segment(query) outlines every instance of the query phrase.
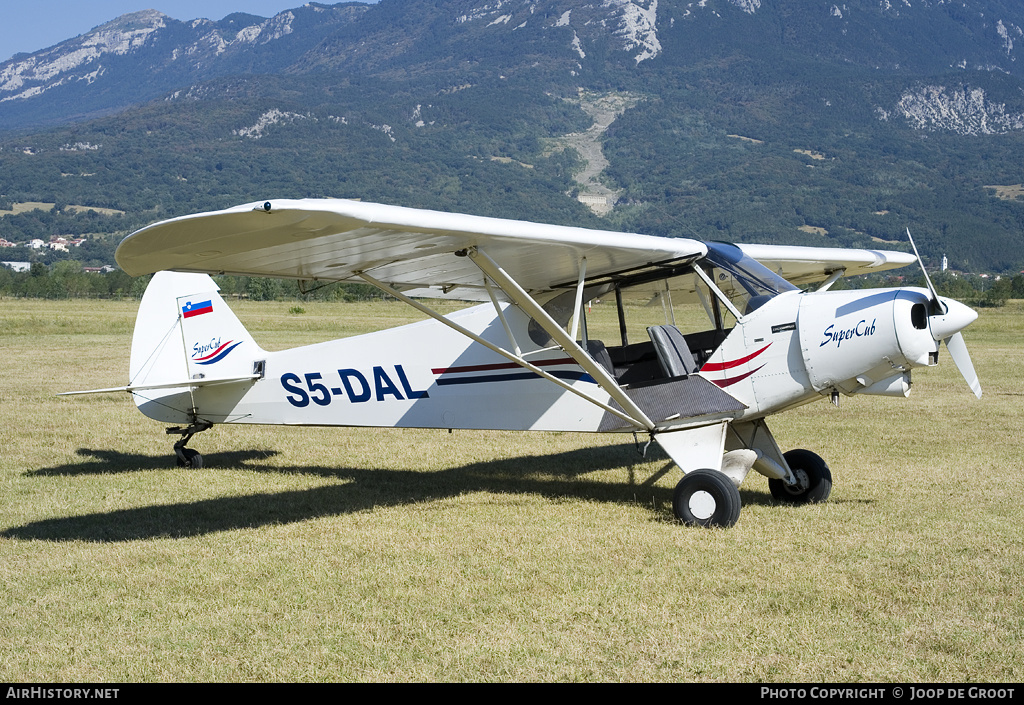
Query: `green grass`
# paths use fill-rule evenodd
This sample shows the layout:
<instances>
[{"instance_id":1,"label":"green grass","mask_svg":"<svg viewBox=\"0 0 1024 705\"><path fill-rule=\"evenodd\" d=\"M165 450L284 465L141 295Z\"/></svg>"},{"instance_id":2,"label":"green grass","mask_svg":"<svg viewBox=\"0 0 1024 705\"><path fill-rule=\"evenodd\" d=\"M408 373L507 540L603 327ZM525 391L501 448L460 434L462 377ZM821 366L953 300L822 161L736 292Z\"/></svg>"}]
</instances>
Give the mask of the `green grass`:
<instances>
[{"instance_id":1,"label":"green grass","mask_svg":"<svg viewBox=\"0 0 1024 705\"><path fill-rule=\"evenodd\" d=\"M828 460L836 480L831 500L821 506L775 506L763 477L752 474L742 489L741 521L731 530L692 530L672 523L671 492L679 474L656 448L640 459L628 438L595 435L403 430L219 427L193 440L208 464L200 470L177 469L163 427L139 415L127 395L55 398L57 391L124 384L136 305L117 302L3 301L0 324L0 655L2 681L837 681L1020 681L1024 673L1022 472L1019 440L1024 434L1020 367L1024 306L985 310L965 335L986 394L976 401L943 351L940 367L916 372L911 399L844 398L839 409L820 402L774 418L772 426L782 447L811 447ZM401 304L302 304L305 314L290 313L292 303L232 304L263 346L276 349L408 322L416 313Z\"/></svg>"}]
</instances>

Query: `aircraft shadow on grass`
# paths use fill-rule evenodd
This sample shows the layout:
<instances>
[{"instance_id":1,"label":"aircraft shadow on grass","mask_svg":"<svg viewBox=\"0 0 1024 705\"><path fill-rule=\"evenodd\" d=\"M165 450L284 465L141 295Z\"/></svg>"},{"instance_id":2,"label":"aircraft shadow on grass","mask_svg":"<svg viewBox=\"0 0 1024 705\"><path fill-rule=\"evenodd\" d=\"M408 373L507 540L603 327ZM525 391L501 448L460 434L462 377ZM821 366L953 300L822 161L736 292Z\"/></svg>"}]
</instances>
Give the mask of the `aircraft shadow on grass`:
<instances>
[{"instance_id":1,"label":"aircraft shadow on grass","mask_svg":"<svg viewBox=\"0 0 1024 705\"><path fill-rule=\"evenodd\" d=\"M123 453L118 451L81 448L76 450L76 454L93 462L71 463L29 471L29 476L65 476L132 473L140 471L168 469L168 458L167 454L154 456L141 454ZM211 457L219 468L245 467L249 463L278 455L276 450L251 450L230 451L219 453Z\"/></svg>"},{"instance_id":2,"label":"aircraft shadow on grass","mask_svg":"<svg viewBox=\"0 0 1024 705\"><path fill-rule=\"evenodd\" d=\"M472 491L499 494L530 494L557 500L569 497L610 503L641 504L650 507L655 520L671 519L672 488L653 484L667 474L677 471L671 461L651 476L638 481L632 464L638 456L630 445L598 448L584 448L550 455L521 457L474 463L453 469L429 473L403 470L308 466L271 466L250 463L276 455L276 451L248 450L207 455L207 466L284 474L314 474L339 483L304 490L225 497L40 520L0 531L0 537L25 540L113 542L162 538L183 538L211 533L294 522L455 497ZM35 470L32 475L69 476L167 469L167 457L119 453L115 451L80 449L78 454L95 460ZM589 472L624 468L630 472L627 483L608 483L586 478ZM767 493L744 491L744 504L773 504Z\"/></svg>"}]
</instances>

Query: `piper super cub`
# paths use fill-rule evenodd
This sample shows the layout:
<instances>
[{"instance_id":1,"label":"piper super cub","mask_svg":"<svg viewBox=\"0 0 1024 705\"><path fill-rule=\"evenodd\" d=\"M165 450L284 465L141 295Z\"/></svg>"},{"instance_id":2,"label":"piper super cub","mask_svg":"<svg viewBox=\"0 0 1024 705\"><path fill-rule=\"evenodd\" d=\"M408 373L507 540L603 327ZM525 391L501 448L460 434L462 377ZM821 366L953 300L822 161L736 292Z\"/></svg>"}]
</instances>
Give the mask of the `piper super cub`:
<instances>
[{"instance_id":1,"label":"piper super cub","mask_svg":"<svg viewBox=\"0 0 1024 705\"><path fill-rule=\"evenodd\" d=\"M913 367L936 365L940 340L978 398L982 392L960 332L978 316L958 301L938 296L926 274L927 287L829 291L839 277L905 266L920 258L900 252L711 243L437 212L347 200L285 200L260 202L162 221L131 234L117 248L116 262L130 275L155 274L142 300L133 337L128 385L94 392L127 391L145 416L174 426L167 431L181 436L174 448L179 464L200 467L202 455L186 445L195 434L221 423L640 433L657 442L684 473L674 492L674 513L684 524L731 526L742 508L738 488L752 468L767 477L775 499L796 503L825 501L833 482L827 463L809 450L781 451L766 423L767 416L816 400L858 394L907 396ZM221 298L210 274L278 277L310 282L365 282L428 315L428 320L387 330L276 352L262 350ZM635 295L699 302L708 318L703 330L682 331L670 322L648 328L649 340L628 341L622 300ZM599 298L617 301L620 340L602 341L588 337L587 303ZM425 302L433 297L485 302L443 317ZM813 291L797 288L822 281Z\"/></svg>"}]
</instances>

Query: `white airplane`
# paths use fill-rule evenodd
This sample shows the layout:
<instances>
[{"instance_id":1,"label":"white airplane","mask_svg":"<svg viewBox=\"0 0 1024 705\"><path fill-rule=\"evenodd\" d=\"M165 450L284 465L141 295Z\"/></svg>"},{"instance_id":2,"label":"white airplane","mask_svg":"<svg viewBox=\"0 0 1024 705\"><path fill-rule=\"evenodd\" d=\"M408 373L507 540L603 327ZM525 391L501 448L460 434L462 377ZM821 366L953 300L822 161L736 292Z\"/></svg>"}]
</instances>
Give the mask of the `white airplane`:
<instances>
[{"instance_id":1,"label":"white airplane","mask_svg":"<svg viewBox=\"0 0 1024 705\"><path fill-rule=\"evenodd\" d=\"M907 396L913 367L937 365L940 340L978 397L982 391L960 333L978 314L959 302L938 296L926 274L927 287L829 291L839 277L905 266L920 258L900 252L710 243L412 209L347 200L287 200L251 204L163 221L131 234L117 247L117 262L129 275L155 274L141 302L133 338L128 386L77 393L127 391L145 416L174 426L166 432L182 436L174 447L179 465L201 467L202 456L186 445L195 434L221 423L639 433L658 443L685 474L674 491L674 513L683 524L731 527L742 507L738 488L752 468L767 477L774 498L793 503L825 501L833 483L828 465L810 450L780 451L765 417L812 401L856 394ZM225 303L209 273L277 277L309 282L365 282L425 313L430 319L383 331L276 352L263 351ZM623 298L635 294L667 300L699 302L709 318L705 329L683 332L670 322L648 329L650 340L627 341ZM599 297L616 299L621 340L604 342L588 337L586 304ZM444 316L426 303L432 297L485 302ZM822 285L806 293L795 286L820 281Z\"/></svg>"}]
</instances>

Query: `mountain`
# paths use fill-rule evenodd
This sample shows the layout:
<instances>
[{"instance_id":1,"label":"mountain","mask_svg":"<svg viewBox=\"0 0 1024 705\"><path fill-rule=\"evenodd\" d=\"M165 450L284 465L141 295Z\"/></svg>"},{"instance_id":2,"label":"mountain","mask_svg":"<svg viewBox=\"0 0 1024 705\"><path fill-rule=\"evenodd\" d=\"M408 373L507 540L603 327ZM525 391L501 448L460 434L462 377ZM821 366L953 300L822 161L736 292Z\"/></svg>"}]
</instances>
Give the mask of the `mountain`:
<instances>
[{"instance_id":1,"label":"mountain","mask_svg":"<svg viewBox=\"0 0 1024 705\"><path fill-rule=\"evenodd\" d=\"M948 256L956 268L1008 271L1024 267L1024 213L1015 187L1024 182L1024 5L1006 0L853 0L833 4L778 0L384 0L377 4L304 5L267 19L243 14L181 23L153 10L126 15L51 48L0 63L0 206L37 202L78 206L0 216L0 236L16 242L29 232L120 232L164 216L274 196L350 196L420 206L712 239L899 248L902 230L911 226L928 260Z\"/></svg>"},{"instance_id":2,"label":"mountain","mask_svg":"<svg viewBox=\"0 0 1024 705\"><path fill-rule=\"evenodd\" d=\"M370 6L349 4L331 7L312 4L268 18L236 13L218 22L201 19L182 23L152 9L124 15L85 34L34 54L17 56L0 65L0 129L65 123L113 113L150 100L172 90L225 75L282 72L334 31L361 16Z\"/></svg>"},{"instance_id":3,"label":"mountain","mask_svg":"<svg viewBox=\"0 0 1024 705\"><path fill-rule=\"evenodd\" d=\"M829 65L846 65L916 77L950 73L965 77L978 70L1024 77L1024 63L1017 63L1024 45L1024 6L1015 1L857 0L810 9L798 0L706 0L697 3L666 0L598 0L590 3L567 0L386 0L377 5L311 3L268 19L236 13L218 22L202 19L182 23L152 9L125 15L56 46L0 63L0 129L56 124L114 112L194 83L237 74L297 74L325 71L389 78L421 77L428 80L490 70L541 75L558 84L605 80L630 81L650 65L692 65L694 61L743 56L759 60L793 57Z\"/></svg>"}]
</instances>

